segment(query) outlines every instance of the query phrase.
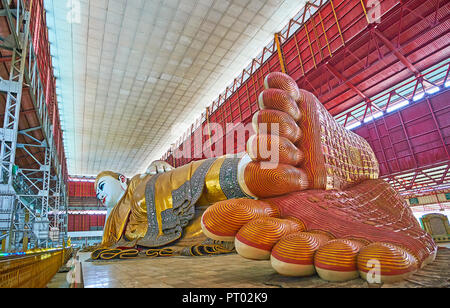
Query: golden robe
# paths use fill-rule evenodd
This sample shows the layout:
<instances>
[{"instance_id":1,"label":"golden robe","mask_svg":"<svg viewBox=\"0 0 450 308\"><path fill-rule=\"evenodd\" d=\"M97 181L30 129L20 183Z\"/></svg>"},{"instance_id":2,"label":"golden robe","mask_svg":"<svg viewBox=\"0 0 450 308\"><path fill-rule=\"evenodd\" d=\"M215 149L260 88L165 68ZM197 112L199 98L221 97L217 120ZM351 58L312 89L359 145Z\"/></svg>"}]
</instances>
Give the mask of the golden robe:
<instances>
[{"instance_id":1,"label":"golden robe","mask_svg":"<svg viewBox=\"0 0 450 308\"><path fill-rule=\"evenodd\" d=\"M178 240L187 242L191 244L201 244L197 241L205 240L200 224L201 215L207 206L216 202L232 198L247 197L241 190L237 179L239 158L234 156L226 156L215 159L196 161L162 174L152 175L137 175L132 178L124 195L111 212L105 225L101 247L133 247L137 245L148 247L160 247Z\"/></svg>"}]
</instances>

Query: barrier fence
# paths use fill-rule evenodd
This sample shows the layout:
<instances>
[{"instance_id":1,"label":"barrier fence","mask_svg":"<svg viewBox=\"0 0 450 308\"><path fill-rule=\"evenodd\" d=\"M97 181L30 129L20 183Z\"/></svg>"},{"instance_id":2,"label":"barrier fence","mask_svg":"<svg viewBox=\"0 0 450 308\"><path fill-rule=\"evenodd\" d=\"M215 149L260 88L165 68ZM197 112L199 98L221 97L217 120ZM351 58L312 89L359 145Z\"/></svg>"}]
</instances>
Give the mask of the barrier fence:
<instances>
[{"instance_id":1,"label":"barrier fence","mask_svg":"<svg viewBox=\"0 0 450 308\"><path fill-rule=\"evenodd\" d=\"M64 264L68 261L72 254L72 248L66 248L64 249L56 249L33 253L34 252L25 253L11 254L5 257L0 257L0 288L44 288L51 280L63 264Z\"/></svg>"}]
</instances>

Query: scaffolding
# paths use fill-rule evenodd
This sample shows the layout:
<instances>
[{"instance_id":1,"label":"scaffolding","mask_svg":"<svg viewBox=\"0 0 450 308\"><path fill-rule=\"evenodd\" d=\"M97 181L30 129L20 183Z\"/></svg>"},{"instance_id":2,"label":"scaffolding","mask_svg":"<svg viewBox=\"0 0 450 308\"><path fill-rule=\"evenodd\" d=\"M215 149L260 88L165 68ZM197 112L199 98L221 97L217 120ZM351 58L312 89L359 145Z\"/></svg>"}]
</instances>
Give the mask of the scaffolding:
<instances>
[{"instance_id":1,"label":"scaffolding","mask_svg":"<svg viewBox=\"0 0 450 308\"><path fill-rule=\"evenodd\" d=\"M0 103L4 103L3 126L0 130L1 151L0 156L0 238L2 251L12 252L17 251L26 251L33 248L46 248L63 246L67 238L67 172L55 92L55 86L43 6L43 0L1 0L0 15L0 65Z\"/></svg>"}]
</instances>

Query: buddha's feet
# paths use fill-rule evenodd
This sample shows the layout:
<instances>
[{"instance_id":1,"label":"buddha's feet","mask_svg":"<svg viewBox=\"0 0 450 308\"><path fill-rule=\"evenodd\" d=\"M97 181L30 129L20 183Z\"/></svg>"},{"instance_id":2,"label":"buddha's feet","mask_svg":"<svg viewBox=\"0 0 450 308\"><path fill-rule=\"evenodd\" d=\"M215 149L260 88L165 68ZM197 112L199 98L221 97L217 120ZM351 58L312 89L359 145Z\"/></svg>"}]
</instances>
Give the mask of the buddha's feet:
<instances>
[{"instance_id":1,"label":"buddha's feet","mask_svg":"<svg viewBox=\"0 0 450 308\"><path fill-rule=\"evenodd\" d=\"M203 231L208 237L218 240L235 241L236 250L241 256L251 259L270 259L273 268L282 275L295 276L307 276L317 273L322 279L332 281L343 281L361 277L371 282L391 282L406 278L419 268L434 260L436 247L431 237L422 229L401 197L384 180L368 180L343 191L309 190L264 200L236 199L219 202L210 207L204 214L202 220Z\"/></svg>"},{"instance_id":2,"label":"buddha's feet","mask_svg":"<svg viewBox=\"0 0 450 308\"><path fill-rule=\"evenodd\" d=\"M259 102L261 109L254 117L253 122L257 135L249 139L247 146L248 160L243 159L239 168L239 182L242 189L249 195L262 200L236 199L219 202L207 209L202 218L202 227L205 234L216 240L235 241L236 251L244 257L252 259L270 259L274 269L283 275L300 276L311 275L317 272L322 279L333 281L342 281L352 279L360 276L374 282L389 282L405 278L418 268L432 261L435 257L436 247L431 237L422 230L401 196L386 183L378 178L378 163L372 150L365 140L338 124L315 97L310 93L299 89L289 76L279 73L271 73L265 80L266 89L261 93ZM269 140L276 140L277 159L274 163L266 145ZM266 123L278 124L278 134L273 134L272 128L263 129Z\"/></svg>"},{"instance_id":3,"label":"buddha's feet","mask_svg":"<svg viewBox=\"0 0 450 308\"><path fill-rule=\"evenodd\" d=\"M253 116L253 127L257 134L250 138L247 144L248 160L243 159L239 173L239 183L243 190L252 197L265 198L308 189L342 189L368 179L377 179L379 171L378 163L372 150L367 142L362 138L338 124L313 94L298 88L294 80L284 73L270 73L265 80L265 90L259 95L259 103L261 110Z\"/></svg>"}]
</instances>

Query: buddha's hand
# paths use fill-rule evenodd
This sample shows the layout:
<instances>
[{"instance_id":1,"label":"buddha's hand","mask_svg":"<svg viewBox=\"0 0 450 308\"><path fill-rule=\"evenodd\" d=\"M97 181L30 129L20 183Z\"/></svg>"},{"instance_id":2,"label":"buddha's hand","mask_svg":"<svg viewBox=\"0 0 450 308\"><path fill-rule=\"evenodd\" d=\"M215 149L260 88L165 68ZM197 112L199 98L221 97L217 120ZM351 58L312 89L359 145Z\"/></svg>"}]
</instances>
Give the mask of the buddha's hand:
<instances>
[{"instance_id":1,"label":"buddha's hand","mask_svg":"<svg viewBox=\"0 0 450 308\"><path fill-rule=\"evenodd\" d=\"M145 172L147 174L156 175L154 174L162 173L170 171L174 169L171 165L164 161L158 160L153 162L152 162Z\"/></svg>"}]
</instances>

